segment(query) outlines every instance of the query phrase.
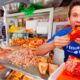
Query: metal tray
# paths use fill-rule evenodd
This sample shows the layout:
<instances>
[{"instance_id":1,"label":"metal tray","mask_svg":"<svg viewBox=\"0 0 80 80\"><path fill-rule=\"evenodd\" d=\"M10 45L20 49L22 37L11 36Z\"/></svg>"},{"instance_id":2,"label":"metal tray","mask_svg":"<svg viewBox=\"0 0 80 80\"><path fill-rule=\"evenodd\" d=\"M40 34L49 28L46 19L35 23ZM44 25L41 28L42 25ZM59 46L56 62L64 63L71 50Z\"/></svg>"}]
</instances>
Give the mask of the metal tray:
<instances>
[{"instance_id":1,"label":"metal tray","mask_svg":"<svg viewBox=\"0 0 80 80\"><path fill-rule=\"evenodd\" d=\"M5 66L6 67L16 71L18 71L24 74L24 75L28 75L27 76L32 78L34 80L47 80L48 79L48 75L42 76L39 72L38 68L35 66L34 65L29 67L25 70L21 68L15 66L7 62L0 59L0 64Z\"/></svg>"},{"instance_id":2,"label":"metal tray","mask_svg":"<svg viewBox=\"0 0 80 80\"><path fill-rule=\"evenodd\" d=\"M5 50L4 54L2 53L0 53L0 64L4 66L13 70L18 71L24 74L25 75L30 76L28 77L34 78L31 80L47 80L49 76L47 75L49 74L44 75L44 76L40 74L40 73L37 66L33 65L30 66L24 69L22 66L17 66L8 61L7 58L8 55L14 53L12 51L8 53L7 54ZM13 49L14 51L18 49L20 48L18 48L14 49L13 47Z\"/></svg>"}]
</instances>

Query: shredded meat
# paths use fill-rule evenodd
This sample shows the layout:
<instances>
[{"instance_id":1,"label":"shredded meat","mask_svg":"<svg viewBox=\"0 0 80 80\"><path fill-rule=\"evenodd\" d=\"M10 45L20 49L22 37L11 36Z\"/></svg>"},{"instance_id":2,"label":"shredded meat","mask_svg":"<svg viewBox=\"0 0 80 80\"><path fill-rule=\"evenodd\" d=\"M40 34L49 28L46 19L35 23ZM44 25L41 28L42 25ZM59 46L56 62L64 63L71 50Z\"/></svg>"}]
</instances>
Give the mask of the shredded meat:
<instances>
[{"instance_id":1,"label":"shredded meat","mask_svg":"<svg viewBox=\"0 0 80 80\"><path fill-rule=\"evenodd\" d=\"M9 51L9 52L8 51L6 52L8 55L5 55L5 53L3 51L4 55L0 57L0 59L4 60L5 61L13 65L20 68L27 69L28 67L32 65L36 65L39 61L38 57L33 54L31 50L25 48L20 48L21 49L15 50L15 51L12 50L12 51ZM2 51L0 50L0 51ZM8 53L7 52L8 52ZM10 53L9 53L10 52Z\"/></svg>"}]
</instances>

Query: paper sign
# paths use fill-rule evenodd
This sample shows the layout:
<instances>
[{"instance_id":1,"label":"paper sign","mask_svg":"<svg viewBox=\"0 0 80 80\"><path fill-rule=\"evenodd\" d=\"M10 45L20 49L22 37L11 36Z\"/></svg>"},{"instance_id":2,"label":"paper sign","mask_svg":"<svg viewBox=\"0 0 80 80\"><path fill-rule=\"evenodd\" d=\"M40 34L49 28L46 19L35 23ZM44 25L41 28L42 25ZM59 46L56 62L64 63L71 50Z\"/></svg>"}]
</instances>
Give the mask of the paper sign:
<instances>
[{"instance_id":1,"label":"paper sign","mask_svg":"<svg viewBox=\"0 0 80 80\"><path fill-rule=\"evenodd\" d=\"M49 23L47 22L38 22L37 28L37 32L36 30L37 34L47 34L48 32Z\"/></svg>"},{"instance_id":2,"label":"paper sign","mask_svg":"<svg viewBox=\"0 0 80 80\"><path fill-rule=\"evenodd\" d=\"M26 29L33 29L31 30L36 31L37 23L38 25L38 20L29 20L27 21L26 22Z\"/></svg>"}]
</instances>

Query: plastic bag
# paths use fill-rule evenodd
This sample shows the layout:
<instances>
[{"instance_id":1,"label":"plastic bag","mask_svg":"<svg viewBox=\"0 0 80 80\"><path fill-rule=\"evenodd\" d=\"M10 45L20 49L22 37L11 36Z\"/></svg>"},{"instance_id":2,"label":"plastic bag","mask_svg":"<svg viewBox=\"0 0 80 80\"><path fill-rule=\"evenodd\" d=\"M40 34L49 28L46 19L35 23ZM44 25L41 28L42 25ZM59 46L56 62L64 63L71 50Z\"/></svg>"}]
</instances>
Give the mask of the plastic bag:
<instances>
[{"instance_id":1,"label":"plastic bag","mask_svg":"<svg viewBox=\"0 0 80 80\"><path fill-rule=\"evenodd\" d=\"M75 57L71 55L70 55L68 59L68 61L67 59L65 66L66 64L65 68L66 67L65 69L67 74L76 76L80 76L80 59Z\"/></svg>"},{"instance_id":2,"label":"plastic bag","mask_svg":"<svg viewBox=\"0 0 80 80\"><path fill-rule=\"evenodd\" d=\"M42 9L43 7L39 4L33 4L32 2L32 4L25 8L24 9L22 4L19 5L18 11L24 13L26 16L31 17L32 17L34 11L38 9Z\"/></svg>"}]
</instances>

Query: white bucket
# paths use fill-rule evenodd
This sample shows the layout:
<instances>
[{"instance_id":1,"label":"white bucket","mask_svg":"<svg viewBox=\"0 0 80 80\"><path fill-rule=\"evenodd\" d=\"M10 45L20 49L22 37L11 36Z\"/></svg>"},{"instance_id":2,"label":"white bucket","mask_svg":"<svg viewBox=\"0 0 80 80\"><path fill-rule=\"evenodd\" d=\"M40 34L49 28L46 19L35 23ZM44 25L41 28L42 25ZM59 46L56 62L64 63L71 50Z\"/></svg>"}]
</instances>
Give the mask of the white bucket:
<instances>
[{"instance_id":1,"label":"white bucket","mask_svg":"<svg viewBox=\"0 0 80 80\"><path fill-rule=\"evenodd\" d=\"M64 61L64 51L61 49L55 48L54 51L54 63L59 65L63 63Z\"/></svg>"}]
</instances>

